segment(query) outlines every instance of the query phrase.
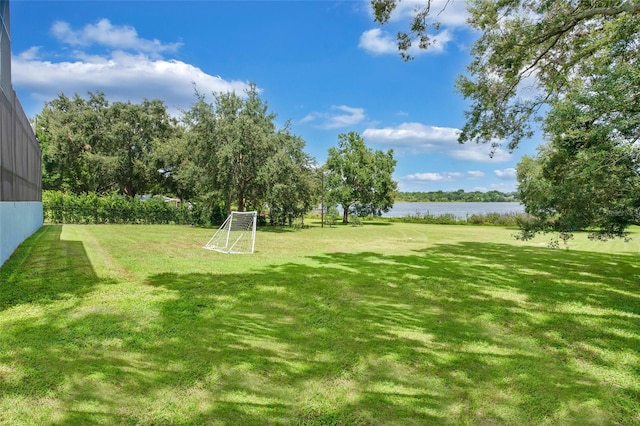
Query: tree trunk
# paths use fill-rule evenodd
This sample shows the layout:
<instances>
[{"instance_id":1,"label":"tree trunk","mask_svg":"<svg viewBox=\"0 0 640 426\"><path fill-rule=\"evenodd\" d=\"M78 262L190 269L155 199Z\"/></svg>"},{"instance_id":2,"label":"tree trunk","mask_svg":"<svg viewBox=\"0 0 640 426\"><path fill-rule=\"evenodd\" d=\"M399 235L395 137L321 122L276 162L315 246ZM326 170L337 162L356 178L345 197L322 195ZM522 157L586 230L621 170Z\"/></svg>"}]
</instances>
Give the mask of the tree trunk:
<instances>
[{"instance_id":1,"label":"tree trunk","mask_svg":"<svg viewBox=\"0 0 640 426\"><path fill-rule=\"evenodd\" d=\"M348 214L349 206L347 206L344 208L343 215L343 224L348 224Z\"/></svg>"},{"instance_id":2,"label":"tree trunk","mask_svg":"<svg viewBox=\"0 0 640 426\"><path fill-rule=\"evenodd\" d=\"M227 215L227 216L231 214L232 208L231 196L229 195L227 195L225 202L225 208Z\"/></svg>"}]
</instances>

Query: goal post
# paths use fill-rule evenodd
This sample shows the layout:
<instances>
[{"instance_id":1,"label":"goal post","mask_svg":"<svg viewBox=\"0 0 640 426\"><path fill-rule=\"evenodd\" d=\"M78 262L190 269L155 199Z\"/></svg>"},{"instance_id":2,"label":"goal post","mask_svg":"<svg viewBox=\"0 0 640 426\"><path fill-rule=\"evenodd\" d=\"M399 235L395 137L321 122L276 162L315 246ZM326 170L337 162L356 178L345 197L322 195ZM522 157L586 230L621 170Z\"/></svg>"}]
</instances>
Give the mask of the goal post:
<instances>
[{"instance_id":1,"label":"goal post","mask_svg":"<svg viewBox=\"0 0 640 426\"><path fill-rule=\"evenodd\" d=\"M257 211L245 212L241 212L233 211L209 241L203 248L229 254L249 254L254 253L257 216Z\"/></svg>"}]
</instances>

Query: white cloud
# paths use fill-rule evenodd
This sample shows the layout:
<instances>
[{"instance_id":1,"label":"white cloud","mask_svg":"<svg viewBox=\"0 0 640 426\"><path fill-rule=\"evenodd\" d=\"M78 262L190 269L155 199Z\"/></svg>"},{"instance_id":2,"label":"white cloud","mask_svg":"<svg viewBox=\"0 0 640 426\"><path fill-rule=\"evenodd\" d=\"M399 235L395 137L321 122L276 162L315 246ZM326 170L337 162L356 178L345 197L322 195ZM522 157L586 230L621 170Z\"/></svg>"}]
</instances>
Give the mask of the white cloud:
<instances>
[{"instance_id":1,"label":"white cloud","mask_svg":"<svg viewBox=\"0 0 640 426\"><path fill-rule=\"evenodd\" d=\"M485 176L484 172L476 171L468 171L466 172L445 172L439 173L435 172L417 173L405 176L400 180L407 182L435 182L454 181L462 179L478 179Z\"/></svg>"},{"instance_id":2,"label":"white cloud","mask_svg":"<svg viewBox=\"0 0 640 426\"><path fill-rule=\"evenodd\" d=\"M417 173L415 174L409 175L402 179L412 181L417 181L436 182L446 180L450 180L449 176L439 173Z\"/></svg>"},{"instance_id":3,"label":"white cloud","mask_svg":"<svg viewBox=\"0 0 640 426\"><path fill-rule=\"evenodd\" d=\"M112 25L109 20L103 19L94 24L90 24L79 30L73 30L67 23L59 21L53 24L51 31L60 41L76 49L66 59L47 59L47 54L39 47L32 47L13 57L12 65L14 85L29 93L32 99L44 102L54 99L60 92L69 96L76 93L83 96L88 92L103 91L110 101L127 101L138 102L145 98L163 100L172 114L177 114L180 109L188 109L194 100L193 85L203 94L233 91L241 94L249 87L246 82L226 79L208 73L198 67L178 60L161 58L160 53L176 51L180 43L168 43L140 38L133 27ZM83 50L93 45L91 52ZM106 52L99 47L113 49Z\"/></svg>"},{"instance_id":4,"label":"white cloud","mask_svg":"<svg viewBox=\"0 0 640 426\"><path fill-rule=\"evenodd\" d=\"M476 178L481 178L485 176L485 173L480 171L468 171L467 173L469 177Z\"/></svg>"},{"instance_id":5,"label":"white cloud","mask_svg":"<svg viewBox=\"0 0 640 426\"><path fill-rule=\"evenodd\" d=\"M63 21L57 21L52 25L51 32L58 40L69 45L87 47L95 44L105 46L116 49L129 49L141 52L151 53L172 52L176 51L181 45L181 43L163 43L156 39L150 40L139 37L135 28L130 26L120 26L114 25L107 19L103 18L95 24L87 24L80 30L73 30L68 23Z\"/></svg>"},{"instance_id":6,"label":"white cloud","mask_svg":"<svg viewBox=\"0 0 640 426\"><path fill-rule=\"evenodd\" d=\"M328 121L325 127L330 128L337 128L351 126L363 121L366 117L364 109L360 108L355 108L349 107L345 105L339 106L331 106L332 110L335 110L344 112L347 114L336 114L331 116Z\"/></svg>"},{"instance_id":7,"label":"white cloud","mask_svg":"<svg viewBox=\"0 0 640 426\"><path fill-rule=\"evenodd\" d=\"M455 159L467 161L486 162L493 162L497 163L510 161L512 159L513 155L507 151L501 148L494 148L492 154L492 148L491 143L478 144L470 143L460 145L459 143L456 148L449 151L449 155Z\"/></svg>"},{"instance_id":8,"label":"white cloud","mask_svg":"<svg viewBox=\"0 0 640 426\"><path fill-rule=\"evenodd\" d=\"M530 72L524 76L524 77L520 82L517 87L517 93L519 98L523 100L532 100L541 94L541 86L537 70L534 69Z\"/></svg>"},{"instance_id":9,"label":"white cloud","mask_svg":"<svg viewBox=\"0 0 640 426\"><path fill-rule=\"evenodd\" d=\"M499 170L494 170L494 174L499 178L502 179L511 180L516 179L516 169L514 168L505 168L507 169Z\"/></svg>"},{"instance_id":10,"label":"white cloud","mask_svg":"<svg viewBox=\"0 0 640 426\"><path fill-rule=\"evenodd\" d=\"M496 183L485 186L481 186L473 188L474 191L486 192L494 190L506 193L513 192L517 190L517 186L513 183L509 183L499 182L501 183Z\"/></svg>"},{"instance_id":11,"label":"white cloud","mask_svg":"<svg viewBox=\"0 0 640 426\"><path fill-rule=\"evenodd\" d=\"M152 59L143 54L134 55L115 51L110 57L86 56L81 60L62 62L55 62L40 60L29 60L19 54L12 64L14 84L30 92L34 98L43 101L54 99L61 92L70 95L77 93L82 96L88 92L103 91L110 100L138 102L145 98L164 100L167 106L173 110L188 108L193 102L193 83L203 93L235 91L241 93L248 87L247 83L235 80L228 80L205 73L202 69L181 61L173 60Z\"/></svg>"},{"instance_id":12,"label":"white cloud","mask_svg":"<svg viewBox=\"0 0 640 426\"><path fill-rule=\"evenodd\" d=\"M467 11L467 2L463 0L431 0L430 16L432 21L438 21L444 26L459 27L466 26L469 15ZM406 0L397 3L391 18L391 22L405 21L409 21L417 8L423 8L426 2L423 0Z\"/></svg>"},{"instance_id":13,"label":"white cloud","mask_svg":"<svg viewBox=\"0 0 640 426\"><path fill-rule=\"evenodd\" d=\"M356 125L366 119L365 109L361 108L350 107L345 105L333 105L330 112L320 113L322 112L314 112L310 113L297 122L300 123L308 123L317 122L319 127L326 129L330 129L343 128Z\"/></svg>"},{"instance_id":14,"label":"white cloud","mask_svg":"<svg viewBox=\"0 0 640 426\"><path fill-rule=\"evenodd\" d=\"M33 60L38 58L40 54L39 54L41 47L39 46L33 46L18 55L17 54L18 59L24 60L27 61Z\"/></svg>"},{"instance_id":15,"label":"white cloud","mask_svg":"<svg viewBox=\"0 0 640 426\"><path fill-rule=\"evenodd\" d=\"M375 28L366 31L361 35L358 47L359 47L371 53L379 55L386 54L398 54L397 40L388 33L379 28ZM419 42L414 42L408 52L411 56L417 56L430 53L434 54L443 53L448 43L453 40L452 33L446 29L439 33L431 36L431 44L428 49L419 49Z\"/></svg>"},{"instance_id":16,"label":"white cloud","mask_svg":"<svg viewBox=\"0 0 640 426\"><path fill-rule=\"evenodd\" d=\"M453 40L453 36L450 30L444 30L439 33L431 37L431 44L426 51L427 53L431 52L432 53L443 53L448 43Z\"/></svg>"},{"instance_id":17,"label":"white cloud","mask_svg":"<svg viewBox=\"0 0 640 426\"><path fill-rule=\"evenodd\" d=\"M441 25L442 31L429 34L432 42L428 49L419 49L417 41L413 42L411 49L407 52L414 57L426 53L438 54L444 52L449 42L453 40L453 31L462 28L470 28L467 22L469 15L467 11L467 2L463 0L431 0L431 6L427 24L433 26L437 22ZM373 54L398 54L397 43L395 36L396 31L406 31L410 28L412 18L417 10L422 9L427 3L423 0L406 0L395 3L395 8L386 26L389 32L376 28L363 32L359 41L359 47ZM368 11L372 15L372 10L369 6Z\"/></svg>"},{"instance_id":18,"label":"white cloud","mask_svg":"<svg viewBox=\"0 0 640 426\"><path fill-rule=\"evenodd\" d=\"M322 115L322 114L315 112L313 112L306 115L306 116L299 120L298 121L299 124L310 123L319 119L321 119Z\"/></svg>"},{"instance_id":19,"label":"white cloud","mask_svg":"<svg viewBox=\"0 0 640 426\"><path fill-rule=\"evenodd\" d=\"M364 32L361 36L358 47L375 54L397 53L397 45L395 39L378 28L375 28Z\"/></svg>"},{"instance_id":20,"label":"white cloud","mask_svg":"<svg viewBox=\"0 0 640 426\"><path fill-rule=\"evenodd\" d=\"M420 123L412 122L403 123L396 127L389 127L378 129L366 129L363 133L363 137L376 144L392 145L403 148L409 147L428 150L432 148L437 144L448 143L457 143L457 139L460 133L459 129L444 127L428 126Z\"/></svg>"},{"instance_id":21,"label":"white cloud","mask_svg":"<svg viewBox=\"0 0 640 426\"><path fill-rule=\"evenodd\" d=\"M413 153L436 152L445 154L455 159L480 162L503 162L508 161L513 157L510 153L500 148L496 148L492 158L491 154L491 143L483 144L474 144L470 143L462 145L458 143L459 129L447 127L430 126L414 122L400 124L396 127L389 127L377 129L366 129L362 134L364 139L373 144L392 148L400 153L406 151Z\"/></svg>"}]
</instances>

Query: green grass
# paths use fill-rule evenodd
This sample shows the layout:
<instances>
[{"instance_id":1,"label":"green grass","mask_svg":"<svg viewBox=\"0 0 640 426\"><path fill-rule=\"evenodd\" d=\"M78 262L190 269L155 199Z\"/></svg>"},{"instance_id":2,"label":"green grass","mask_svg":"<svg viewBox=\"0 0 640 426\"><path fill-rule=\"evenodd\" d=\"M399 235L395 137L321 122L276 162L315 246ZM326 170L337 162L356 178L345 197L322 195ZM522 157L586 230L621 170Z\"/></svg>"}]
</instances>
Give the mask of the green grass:
<instances>
[{"instance_id":1,"label":"green grass","mask_svg":"<svg viewBox=\"0 0 640 426\"><path fill-rule=\"evenodd\" d=\"M74 424L158 425L163 424L378 424L411 425L440 424L579 425L640 424L640 230L635 228L632 242L597 243L579 234L568 250L547 248L545 239L524 243L512 239L513 230L493 227L445 226L374 222L361 227L343 226L292 231L265 229L258 231L255 255L228 255L201 249L214 230L175 226L47 225L26 241L0 270L0 424L70 425Z\"/></svg>"}]
</instances>

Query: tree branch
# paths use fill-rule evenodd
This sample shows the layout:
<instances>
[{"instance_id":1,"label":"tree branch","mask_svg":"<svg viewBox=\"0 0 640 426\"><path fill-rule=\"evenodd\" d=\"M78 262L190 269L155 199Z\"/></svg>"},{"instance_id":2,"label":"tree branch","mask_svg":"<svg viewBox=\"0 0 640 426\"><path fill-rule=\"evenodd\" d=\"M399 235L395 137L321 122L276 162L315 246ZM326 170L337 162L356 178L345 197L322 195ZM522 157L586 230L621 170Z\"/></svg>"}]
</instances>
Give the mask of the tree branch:
<instances>
[{"instance_id":1,"label":"tree branch","mask_svg":"<svg viewBox=\"0 0 640 426\"><path fill-rule=\"evenodd\" d=\"M569 31L583 21L599 16L616 16L622 13L626 13L635 14L640 13L640 3L634 2L623 3L620 7L604 7L588 9L573 16L571 20L565 24L549 32L531 40L530 43L536 44L541 43L556 35L561 35Z\"/></svg>"}]
</instances>

